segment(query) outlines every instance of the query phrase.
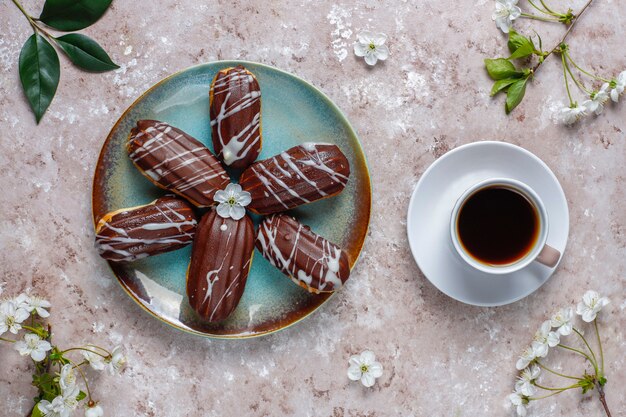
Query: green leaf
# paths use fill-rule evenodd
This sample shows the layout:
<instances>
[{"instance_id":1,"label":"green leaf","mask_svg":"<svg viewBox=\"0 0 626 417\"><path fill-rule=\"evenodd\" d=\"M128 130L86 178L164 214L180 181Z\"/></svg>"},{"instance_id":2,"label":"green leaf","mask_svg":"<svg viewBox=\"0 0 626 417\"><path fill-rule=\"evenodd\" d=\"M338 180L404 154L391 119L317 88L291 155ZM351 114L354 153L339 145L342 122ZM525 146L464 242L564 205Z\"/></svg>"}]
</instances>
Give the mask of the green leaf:
<instances>
[{"instance_id":1,"label":"green leaf","mask_svg":"<svg viewBox=\"0 0 626 417\"><path fill-rule=\"evenodd\" d=\"M76 399L76 401L80 402L81 401L85 398L86 398L86 393L81 390L78 395Z\"/></svg>"},{"instance_id":2,"label":"green leaf","mask_svg":"<svg viewBox=\"0 0 626 417\"><path fill-rule=\"evenodd\" d=\"M56 39L59 45L73 63L77 66L88 71L100 72L113 70L120 67L112 62L110 58L98 43L92 39L82 34L67 34Z\"/></svg>"},{"instance_id":3,"label":"green leaf","mask_svg":"<svg viewBox=\"0 0 626 417\"><path fill-rule=\"evenodd\" d=\"M512 54L508 59L512 60L513 59L523 58L529 56L533 54L535 50L534 45L531 44L533 43L526 43L528 44L523 44L518 48Z\"/></svg>"},{"instance_id":4,"label":"green leaf","mask_svg":"<svg viewBox=\"0 0 626 417\"><path fill-rule=\"evenodd\" d=\"M43 417L43 413L40 410L38 406L39 403L37 402L35 405L31 414L31 417Z\"/></svg>"},{"instance_id":5,"label":"green leaf","mask_svg":"<svg viewBox=\"0 0 626 417\"><path fill-rule=\"evenodd\" d=\"M59 60L56 52L49 42L38 34L33 34L25 43L21 51L19 58L19 69L20 77L23 89L38 123L53 99L55 93L59 82L60 72Z\"/></svg>"},{"instance_id":6,"label":"green leaf","mask_svg":"<svg viewBox=\"0 0 626 417\"><path fill-rule=\"evenodd\" d=\"M62 31L71 31L83 29L93 24L102 16L113 0L46 0L45 4L39 19L49 26Z\"/></svg>"},{"instance_id":7,"label":"green leaf","mask_svg":"<svg viewBox=\"0 0 626 417\"><path fill-rule=\"evenodd\" d=\"M485 59L484 62L487 70L491 78L495 80L499 80L512 77L517 78L521 77L523 73L516 70L514 65L511 62L504 58L498 58L496 59Z\"/></svg>"},{"instance_id":8,"label":"green leaf","mask_svg":"<svg viewBox=\"0 0 626 417\"><path fill-rule=\"evenodd\" d=\"M523 45L527 45L528 44L532 45L533 49L535 49L532 40L523 36L519 34L513 30L509 30L509 38L507 44L509 49L512 54Z\"/></svg>"},{"instance_id":9,"label":"green leaf","mask_svg":"<svg viewBox=\"0 0 626 417\"><path fill-rule=\"evenodd\" d=\"M493 96L497 94L499 92L503 90L506 90L510 85L519 80L519 78L507 78L505 79L499 80L495 82L492 88L490 95Z\"/></svg>"},{"instance_id":10,"label":"green leaf","mask_svg":"<svg viewBox=\"0 0 626 417\"><path fill-rule=\"evenodd\" d=\"M525 89L527 78L523 78L518 80L509 86L507 92L507 96L505 106L505 110L508 115L523 99L525 93Z\"/></svg>"},{"instance_id":11,"label":"green leaf","mask_svg":"<svg viewBox=\"0 0 626 417\"><path fill-rule=\"evenodd\" d=\"M601 385L599 386L604 386L607 382L607 378L603 376L600 379L599 377L598 383Z\"/></svg>"}]
</instances>

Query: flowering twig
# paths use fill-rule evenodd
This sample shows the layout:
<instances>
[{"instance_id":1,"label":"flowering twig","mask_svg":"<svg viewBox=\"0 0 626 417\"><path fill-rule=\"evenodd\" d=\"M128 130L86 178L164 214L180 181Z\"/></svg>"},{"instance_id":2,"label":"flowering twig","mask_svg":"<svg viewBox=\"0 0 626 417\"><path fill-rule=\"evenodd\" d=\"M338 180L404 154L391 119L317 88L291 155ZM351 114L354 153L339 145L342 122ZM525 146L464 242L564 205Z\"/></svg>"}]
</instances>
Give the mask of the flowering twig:
<instances>
[{"instance_id":1,"label":"flowering twig","mask_svg":"<svg viewBox=\"0 0 626 417\"><path fill-rule=\"evenodd\" d=\"M95 345L78 346L62 350L52 344L52 330L49 324L45 327L39 319L49 317L47 309L52 305L42 298L21 294L20 296L0 302L0 336L7 332L18 335L21 330L27 331L22 340L14 340L0 337L0 342L12 343L15 350L24 356L29 355L34 363L33 385L37 387L39 392L34 405L27 417L44 416L69 416L83 399L88 398L85 414L86 417L101 417L104 411L92 397L92 392L86 374L80 367L87 364L95 370L108 370L112 375L121 372L126 360L119 346L110 351ZM72 352L81 352L85 360L78 364L66 354ZM81 391L76 382L75 369L80 375L87 393ZM54 366L59 372L50 371ZM24 324L30 317L29 324Z\"/></svg>"},{"instance_id":2,"label":"flowering twig","mask_svg":"<svg viewBox=\"0 0 626 417\"><path fill-rule=\"evenodd\" d=\"M512 55L506 58L485 59L485 65L490 77L495 81L491 91L492 96L502 92L506 93L505 112L510 113L523 99L527 82L532 79L547 58L554 54L559 54L563 70L563 76L569 104L559 110L558 117L564 124L572 124L585 115L594 114L599 115L610 97L613 102L618 102L619 97L626 88L626 70L614 78L608 78L588 72L572 60L566 40L594 0L588 0L578 13L574 14L570 8L565 14L554 11L544 1L540 0L541 6L530 0L530 5L545 16L523 13L517 5L518 0L496 0L496 8L492 17L503 32L508 33L508 47ZM555 46L543 51L541 38L537 33L538 48L531 37L526 37L516 32L512 27L513 21L519 17L564 24L568 27ZM579 105L572 94L569 83L570 78L587 98ZM583 76L591 77L592 82L599 80L605 82L600 89L587 88L582 80ZM520 59L530 60L536 56L536 63L526 68L519 68L513 63ZM570 65L582 73L580 77L574 73Z\"/></svg>"},{"instance_id":3,"label":"flowering twig","mask_svg":"<svg viewBox=\"0 0 626 417\"><path fill-rule=\"evenodd\" d=\"M515 366L521 371L515 384L515 390L509 397L510 402L514 405L519 416L525 416L530 402L550 397L572 389L581 388L583 393L594 389L598 389L599 399L608 417L611 417L604 391L604 385L608 382L604 372L604 360L596 317L600 310L609 303L607 297L600 297L595 291L588 291L583 297L583 301L577 305L576 313L582 316L584 322L594 322L600 355L601 365L598 366L597 357L593 349L580 330L576 329L572 324L573 308L562 309L553 315L550 320L544 322L536 333L533 341L530 347L526 348ZM585 370L581 377L570 376L553 370L544 365L540 360L548 355L549 349L557 347L574 352L586 359L593 365L594 373L589 375ZM551 387L538 383L541 369L556 375L577 382L564 387ZM560 343L560 338L571 334L573 331L581 338L589 352L588 354L579 349ZM536 396L538 388L549 393L542 396Z\"/></svg>"}]
</instances>

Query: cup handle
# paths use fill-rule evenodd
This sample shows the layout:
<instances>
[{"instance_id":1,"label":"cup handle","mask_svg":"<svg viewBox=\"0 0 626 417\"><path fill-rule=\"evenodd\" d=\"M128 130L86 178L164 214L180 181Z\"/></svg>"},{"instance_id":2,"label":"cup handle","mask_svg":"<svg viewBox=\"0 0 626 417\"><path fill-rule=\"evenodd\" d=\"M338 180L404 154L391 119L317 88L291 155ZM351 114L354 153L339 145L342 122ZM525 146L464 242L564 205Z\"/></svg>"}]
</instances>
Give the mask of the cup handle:
<instances>
[{"instance_id":1,"label":"cup handle","mask_svg":"<svg viewBox=\"0 0 626 417\"><path fill-rule=\"evenodd\" d=\"M558 262L561 256L560 252L554 248L546 244L541 251L537 257L536 261L546 266L550 267L554 267Z\"/></svg>"}]
</instances>

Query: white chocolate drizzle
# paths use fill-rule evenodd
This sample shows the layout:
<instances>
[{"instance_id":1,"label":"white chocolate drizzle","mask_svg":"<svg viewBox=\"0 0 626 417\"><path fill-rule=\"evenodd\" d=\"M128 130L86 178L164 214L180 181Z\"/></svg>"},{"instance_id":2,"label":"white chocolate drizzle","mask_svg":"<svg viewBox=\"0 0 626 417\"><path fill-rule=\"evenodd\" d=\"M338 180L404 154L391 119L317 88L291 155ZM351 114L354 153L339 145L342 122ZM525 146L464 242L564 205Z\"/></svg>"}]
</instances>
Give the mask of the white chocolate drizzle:
<instances>
[{"instance_id":1,"label":"white chocolate drizzle","mask_svg":"<svg viewBox=\"0 0 626 417\"><path fill-rule=\"evenodd\" d=\"M273 221L269 218L262 222L257 237L257 241L260 245L260 250L263 256L273 265L289 276L295 283L304 283L312 292L327 291L334 291L342 287L342 281L339 276L340 267L341 249L319 235L315 235L313 242L300 242L305 227L301 224L298 225L295 233L289 237L290 246L288 252L283 252L277 242L282 216L275 217ZM321 254L315 258L311 250L304 252L303 248L318 248ZM286 225L285 229L290 230L292 226Z\"/></svg>"},{"instance_id":2,"label":"white chocolate drizzle","mask_svg":"<svg viewBox=\"0 0 626 417\"><path fill-rule=\"evenodd\" d=\"M260 101L261 93L253 84L254 80L253 76L244 69L232 68L230 72L215 82L211 89L214 96L226 95L217 115L210 122L213 128L213 134L217 134L217 138L220 146L218 153L226 165L231 165L235 162L244 159L257 144L261 140L260 127L261 116L260 111L253 116L251 121L238 132L234 133L231 137L223 137L222 124L232 117L238 117L237 113L252 106ZM242 91L248 91L241 96L231 100L232 95ZM230 126L237 126L235 122Z\"/></svg>"}]
</instances>

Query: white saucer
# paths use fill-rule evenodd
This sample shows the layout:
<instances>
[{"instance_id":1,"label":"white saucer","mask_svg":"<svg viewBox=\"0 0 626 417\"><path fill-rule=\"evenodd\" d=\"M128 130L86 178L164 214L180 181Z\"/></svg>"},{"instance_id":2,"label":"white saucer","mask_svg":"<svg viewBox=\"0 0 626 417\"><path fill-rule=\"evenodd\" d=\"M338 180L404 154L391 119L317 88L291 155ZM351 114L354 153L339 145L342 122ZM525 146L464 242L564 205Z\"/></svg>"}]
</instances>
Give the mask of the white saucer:
<instances>
[{"instance_id":1,"label":"white saucer","mask_svg":"<svg viewBox=\"0 0 626 417\"><path fill-rule=\"evenodd\" d=\"M503 142L486 141L467 144L448 152L432 164L424 173L414 189L408 209L407 226L409 245L419 268L435 287L452 298L465 303L480 306L498 306L514 302L531 294L547 281L557 267L549 268L535 262L514 273L494 276L478 271L464 262L456 252L451 241L449 228L451 212L457 199L470 186L480 181L495 177L516 179L532 187L544 202L548 215L548 233L547 244L564 254L569 230L569 215L566 197L560 184L550 168L536 156L523 148Z\"/></svg>"}]
</instances>

